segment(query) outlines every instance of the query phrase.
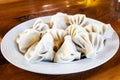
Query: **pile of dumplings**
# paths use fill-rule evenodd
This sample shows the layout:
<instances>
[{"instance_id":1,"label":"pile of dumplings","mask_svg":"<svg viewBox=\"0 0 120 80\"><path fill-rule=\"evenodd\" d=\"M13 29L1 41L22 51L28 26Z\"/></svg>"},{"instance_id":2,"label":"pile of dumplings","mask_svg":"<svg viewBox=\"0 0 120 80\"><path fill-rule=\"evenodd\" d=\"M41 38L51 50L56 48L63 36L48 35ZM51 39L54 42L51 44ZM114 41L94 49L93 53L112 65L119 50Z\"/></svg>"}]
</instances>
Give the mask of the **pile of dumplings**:
<instances>
[{"instance_id":1,"label":"pile of dumplings","mask_svg":"<svg viewBox=\"0 0 120 80\"><path fill-rule=\"evenodd\" d=\"M34 23L31 28L26 29L19 34L16 39L16 43L20 52L24 55L25 59L32 63L34 63L42 61L47 61L59 63L67 63L71 62L75 60L80 60L82 56L85 56L86 58L95 59L97 54L103 49L105 44L104 41L111 37L113 33L110 27L111 27L110 24L94 24L89 22L85 15L81 14L70 15L63 13L59 12L54 15L52 15L50 20L49 23L47 23L40 18L37 19Z\"/></svg>"}]
</instances>

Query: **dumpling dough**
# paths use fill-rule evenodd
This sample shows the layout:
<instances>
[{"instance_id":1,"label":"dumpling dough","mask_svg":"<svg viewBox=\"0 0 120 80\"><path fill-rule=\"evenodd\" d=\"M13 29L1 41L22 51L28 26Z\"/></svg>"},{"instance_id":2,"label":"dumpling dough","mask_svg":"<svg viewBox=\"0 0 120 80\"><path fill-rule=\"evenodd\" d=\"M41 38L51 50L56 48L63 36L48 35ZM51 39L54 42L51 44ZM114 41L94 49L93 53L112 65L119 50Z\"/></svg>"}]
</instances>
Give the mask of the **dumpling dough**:
<instances>
[{"instance_id":1,"label":"dumpling dough","mask_svg":"<svg viewBox=\"0 0 120 80\"><path fill-rule=\"evenodd\" d=\"M65 34L66 36L66 31L65 31L61 29L50 29L46 32L49 32L52 36L54 40L54 50L57 51L60 47L62 44L64 40Z\"/></svg>"},{"instance_id":2,"label":"dumpling dough","mask_svg":"<svg viewBox=\"0 0 120 80\"><path fill-rule=\"evenodd\" d=\"M33 29L34 29L40 32L43 31L48 30L46 29L50 29L49 28L48 24L44 23L41 18L38 18L33 25Z\"/></svg>"},{"instance_id":3,"label":"dumpling dough","mask_svg":"<svg viewBox=\"0 0 120 80\"><path fill-rule=\"evenodd\" d=\"M86 32L86 31L81 25L73 24L69 26L68 27L66 30L66 31L69 36L70 34L72 38L77 34L84 32Z\"/></svg>"},{"instance_id":4,"label":"dumpling dough","mask_svg":"<svg viewBox=\"0 0 120 80\"><path fill-rule=\"evenodd\" d=\"M42 61L40 60L45 60L52 61L54 57L54 53L53 49L54 45L53 37L50 35L52 34L46 33L38 43L33 45L28 51L25 55L25 58L29 61L33 63L38 62Z\"/></svg>"},{"instance_id":5,"label":"dumpling dough","mask_svg":"<svg viewBox=\"0 0 120 80\"><path fill-rule=\"evenodd\" d=\"M63 29L65 30L67 27L67 21L68 17L67 19L67 14L61 13L60 12L56 14L51 17L51 19L50 23L52 26L52 28Z\"/></svg>"},{"instance_id":6,"label":"dumpling dough","mask_svg":"<svg viewBox=\"0 0 120 80\"><path fill-rule=\"evenodd\" d=\"M96 51L97 52L99 52L103 49L104 45L104 40L102 36L96 33L92 32L90 34L89 32L89 37L90 41L92 44L92 45Z\"/></svg>"},{"instance_id":7,"label":"dumpling dough","mask_svg":"<svg viewBox=\"0 0 120 80\"><path fill-rule=\"evenodd\" d=\"M49 26L45 23L40 23L38 24L32 28L40 32L43 31L47 30L48 28L49 30Z\"/></svg>"},{"instance_id":8,"label":"dumpling dough","mask_svg":"<svg viewBox=\"0 0 120 80\"><path fill-rule=\"evenodd\" d=\"M45 22L40 18L41 17L37 18L38 19L34 22L33 27L34 28L37 24Z\"/></svg>"},{"instance_id":9,"label":"dumpling dough","mask_svg":"<svg viewBox=\"0 0 120 80\"><path fill-rule=\"evenodd\" d=\"M80 25L84 27L84 26L88 24L88 22L86 16L82 14L78 14L74 15L69 15L69 22L71 25L74 24Z\"/></svg>"},{"instance_id":10,"label":"dumpling dough","mask_svg":"<svg viewBox=\"0 0 120 80\"><path fill-rule=\"evenodd\" d=\"M112 29L110 24L102 24L104 25L100 24L90 24L92 25L88 25L83 28L87 29L85 30L89 32L94 32L99 34L103 36L104 39L107 39L111 37L112 35L114 30Z\"/></svg>"},{"instance_id":11,"label":"dumpling dough","mask_svg":"<svg viewBox=\"0 0 120 80\"><path fill-rule=\"evenodd\" d=\"M16 42L18 45L18 47L20 51L21 52L25 54L28 48L36 42L40 40L40 33L37 31L33 29L27 29L25 30L21 33L19 35L16 40Z\"/></svg>"},{"instance_id":12,"label":"dumpling dough","mask_svg":"<svg viewBox=\"0 0 120 80\"><path fill-rule=\"evenodd\" d=\"M65 36L65 38L63 39L65 39L63 44L62 45L55 55L54 60L54 62L61 63L68 63L76 59L80 59L81 55L81 53L77 51L75 46L71 39L71 36L67 35L69 36Z\"/></svg>"},{"instance_id":13,"label":"dumpling dough","mask_svg":"<svg viewBox=\"0 0 120 80\"><path fill-rule=\"evenodd\" d=\"M28 49L24 56L26 60L30 61L30 60L34 55L35 48L38 43L37 41L36 44L35 42L32 46L31 45L29 49L28 47Z\"/></svg>"}]
</instances>

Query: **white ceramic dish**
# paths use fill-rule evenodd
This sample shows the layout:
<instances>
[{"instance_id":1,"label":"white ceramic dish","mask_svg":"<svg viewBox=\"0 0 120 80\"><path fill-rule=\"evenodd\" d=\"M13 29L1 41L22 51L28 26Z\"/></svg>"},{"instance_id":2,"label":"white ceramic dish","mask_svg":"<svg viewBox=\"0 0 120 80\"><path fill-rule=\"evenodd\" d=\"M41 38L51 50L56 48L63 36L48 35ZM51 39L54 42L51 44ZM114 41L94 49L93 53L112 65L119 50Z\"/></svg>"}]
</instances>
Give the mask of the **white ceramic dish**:
<instances>
[{"instance_id":1,"label":"white ceramic dish","mask_svg":"<svg viewBox=\"0 0 120 80\"><path fill-rule=\"evenodd\" d=\"M30 20L20 24L11 29L3 38L1 44L1 50L4 57L11 63L16 66L25 70L37 73L45 74L58 75L63 74L67 74L79 72L85 71L96 67L100 65L101 65L106 62L113 57L116 53L119 47L119 40L118 36L114 30L114 32L113 36L109 39L106 42L104 49L99 53L98 54L96 59L87 59L87 58L80 60L71 62L66 64L62 64L49 62L41 62L36 64L32 64L25 60L25 59L21 53L19 52L15 43L15 39L18 35L20 32L29 27L33 24L36 19L37 18ZM88 20L92 23L94 23L105 24L103 23L93 19L88 18ZM45 16L47 17L40 17L47 22L50 20L50 16Z\"/></svg>"}]
</instances>

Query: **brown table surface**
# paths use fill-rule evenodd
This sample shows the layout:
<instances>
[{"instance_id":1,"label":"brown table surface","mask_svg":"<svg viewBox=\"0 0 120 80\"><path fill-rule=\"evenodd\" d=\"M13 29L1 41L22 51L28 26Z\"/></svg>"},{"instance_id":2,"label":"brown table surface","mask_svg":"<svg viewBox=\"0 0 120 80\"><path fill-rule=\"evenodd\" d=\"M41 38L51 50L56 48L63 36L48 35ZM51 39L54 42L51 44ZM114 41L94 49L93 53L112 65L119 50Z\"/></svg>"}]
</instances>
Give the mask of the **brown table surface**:
<instances>
[{"instance_id":1,"label":"brown table surface","mask_svg":"<svg viewBox=\"0 0 120 80\"><path fill-rule=\"evenodd\" d=\"M59 1L51 0L10 0L6 1L4 0L0 0L0 42L6 33L6 32L15 26L27 20L40 16L50 15L55 13L59 11L65 12L70 14L81 13L79 10L77 5L73 5L73 6L70 10L69 6L65 6L69 9L64 9L66 8L62 7L68 3L64 4ZM3 57L1 51L0 54L0 80L59 80L81 80L120 80L120 49L119 49L114 57L107 62L102 65L90 70L82 72L72 74L60 75L47 75L34 73L27 71L24 70L17 67L16 67L10 63ZM86 13L87 16L101 21L105 23L110 23L114 29L117 33L120 38L120 11L116 9L117 10L113 10L113 12L105 12L104 15L102 15L91 13L87 14L84 10L84 8L81 8L82 12ZM50 4L54 4L54 6L51 6ZM49 5L45 5L47 2ZM106 1L108 0L103 0ZM119 5L118 8L120 7Z\"/></svg>"}]
</instances>

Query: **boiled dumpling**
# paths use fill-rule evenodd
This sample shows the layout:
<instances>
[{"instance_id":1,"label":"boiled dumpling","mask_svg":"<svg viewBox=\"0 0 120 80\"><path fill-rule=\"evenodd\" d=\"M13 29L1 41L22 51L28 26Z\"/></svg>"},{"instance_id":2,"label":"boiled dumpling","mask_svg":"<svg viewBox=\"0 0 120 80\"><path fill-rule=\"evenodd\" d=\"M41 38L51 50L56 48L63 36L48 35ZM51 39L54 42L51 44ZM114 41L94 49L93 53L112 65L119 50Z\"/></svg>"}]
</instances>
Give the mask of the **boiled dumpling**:
<instances>
[{"instance_id":1,"label":"boiled dumpling","mask_svg":"<svg viewBox=\"0 0 120 80\"><path fill-rule=\"evenodd\" d=\"M18 43L18 49L19 47L20 52L25 53L29 47L35 43L36 42L40 40L40 33L37 31L33 29L27 29L25 30L21 33L19 35L16 40L17 45Z\"/></svg>"},{"instance_id":2,"label":"boiled dumpling","mask_svg":"<svg viewBox=\"0 0 120 80\"><path fill-rule=\"evenodd\" d=\"M29 49L31 50L27 50L29 51L25 54L25 58L29 61L33 63L36 62L40 62L41 60L45 60L52 61L54 57L54 49L53 51L54 43L53 38L51 34L47 33L45 34L44 35L42 38L37 44L33 45L34 46Z\"/></svg>"},{"instance_id":3,"label":"boiled dumpling","mask_svg":"<svg viewBox=\"0 0 120 80\"><path fill-rule=\"evenodd\" d=\"M104 46L103 40L104 42L104 40L101 35L100 35L96 33L89 33L83 32L85 33L76 34L74 38L73 39L73 40L78 47L79 45L79 50L77 46L77 48L80 52L84 53L84 55L88 58L92 58L92 59L96 58L96 53L102 50Z\"/></svg>"},{"instance_id":4,"label":"boiled dumpling","mask_svg":"<svg viewBox=\"0 0 120 80\"><path fill-rule=\"evenodd\" d=\"M71 25L74 24L80 25L84 27L84 26L88 24L88 22L86 16L82 14L78 14L74 15L69 15L69 22Z\"/></svg>"},{"instance_id":5,"label":"boiled dumpling","mask_svg":"<svg viewBox=\"0 0 120 80\"><path fill-rule=\"evenodd\" d=\"M83 53L84 53L84 55L88 58L95 58L96 57L96 53L102 50L104 44L103 41L104 41L102 37L102 36L97 33L89 32L86 31L86 29L79 25L73 24L74 25L70 25L66 30L69 35L71 35L73 42L76 44L77 50Z\"/></svg>"},{"instance_id":6,"label":"boiled dumpling","mask_svg":"<svg viewBox=\"0 0 120 80\"><path fill-rule=\"evenodd\" d=\"M75 43L76 44L80 47L81 50L80 51L84 53L84 55L88 58L95 58L96 54L96 51L93 46L91 42L90 43L89 34L85 32L84 33L78 34L76 34L73 38L73 40Z\"/></svg>"},{"instance_id":7,"label":"boiled dumpling","mask_svg":"<svg viewBox=\"0 0 120 80\"><path fill-rule=\"evenodd\" d=\"M74 43L72 42L71 37L71 36L67 35L69 36L65 36L65 38L63 39L65 39L63 44L62 45L55 55L54 60L54 62L61 63L67 63L72 61L76 59L80 59L81 55L81 53L77 51Z\"/></svg>"},{"instance_id":8,"label":"boiled dumpling","mask_svg":"<svg viewBox=\"0 0 120 80\"><path fill-rule=\"evenodd\" d=\"M68 34L71 35L73 42L78 46L79 46L79 50L81 52L85 54L85 57L88 53L91 54L93 55L91 56L90 57L90 58L94 57L95 55L94 56L95 52L95 51L91 43L89 38L89 34L82 26L74 24L71 25L66 29ZM78 48L78 47L77 47L77 48ZM89 58L89 57L88 57L88 58Z\"/></svg>"},{"instance_id":9,"label":"boiled dumpling","mask_svg":"<svg viewBox=\"0 0 120 80\"><path fill-rule=\"evenodd\" d=\"M49 29L47 32L51 34L54 40L54 50L57 51L60 47L64 40L64 36L66 35L66 31L65 31L61 29Z\"/></svg>"},{"instance_id":10,"label":"boiled dumpling","mask_svg":"<svg viewBox=\"0 0 120 80\"><path fill-rule=\"evenodd\" d=\"M85 30L89 32L94 32L99 34L103 36L104 38L105 39L106 39L111 37L113 33L113 29L112 29L110 24L102 24L104 25L100 24L90 24L92 25L88 25L83 28L87 29Z\"/></svg>"},{"instance_id":11,"label":"boiled dumpling","mask_svg":"<svg viewBox=\"0 0 120 80\"><path fill-rule=\"evenodd\" d=\"M93 32L89 33L88 37L89 35L89 39L93 48L94 48L96 52L99 52L103 49L104 45L104 40L102 36L96 33ZM77 44L77 50L82 52L85 53L85 48L84 48L79 45L79 48Z\"/></svg>"},{"instance_id":12,"label":"boiled dumpling","mask_svg":"<svg viewBox=\"0 0 120 80\"><path fill-rule=\"evenodd\" d=\"M51 21L50 22L52 26L52 28L62 29L66 29L67 27L67 14L61 13L60 12L56 14L51 17Z\"/></svg>"}]
</instances>

